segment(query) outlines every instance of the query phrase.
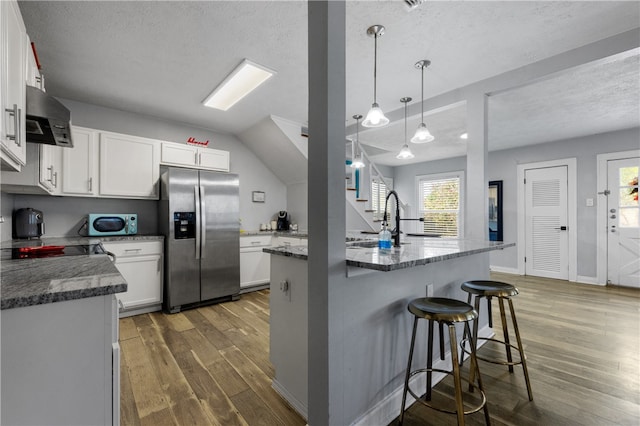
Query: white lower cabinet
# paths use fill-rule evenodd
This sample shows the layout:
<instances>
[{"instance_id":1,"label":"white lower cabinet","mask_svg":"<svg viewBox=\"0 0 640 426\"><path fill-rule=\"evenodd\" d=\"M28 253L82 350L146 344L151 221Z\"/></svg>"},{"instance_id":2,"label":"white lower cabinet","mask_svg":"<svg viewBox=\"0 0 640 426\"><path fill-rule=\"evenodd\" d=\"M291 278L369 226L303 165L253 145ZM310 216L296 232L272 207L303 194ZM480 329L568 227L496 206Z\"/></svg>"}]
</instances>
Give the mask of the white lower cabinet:
<instances>
[{"instance_id":1,"label":"white lower cabinet","mask_svg":"<svg viewBox=\"0 0 640 426\"><path fill-rule=\"evenodd\" d=\"M268 247L272 245L272 240L271 236L242 236L240 239L240 285L241 289L245 289L256 286L263 286L270 282L270 255L262 251L264 247Z\"/></svg>"},{"instance_id":2,"label":"white lower cabinet","mask_svg":"<svg viewBox=\"0 0 640 426\"><path fill-rule=\"evenodd\" d=\"M120 317L123 317L160 310L162 306L163 266L163 241L146 241L134 240L132 241L121 241L103 242L104 248L115 255L115 266L127 282L128 288L126 292L118 293L117 297L120 305Z\"/></svg>"},{"instance_id":3,"label":"white lower cabinet","mask_svg":"<svg viewBox=\"0 0 640 426\"><path fill-rule=\"evenodd\" d=\"M280 246L308 246L308 239L306 238L295 237L277 236L273 244Z\"/></svg>"},{"instance_id":4,"label":"white lower cabinet","mask_svg":"<svg viewBox=\"0 0 640 426\"><path fill-rule=\"evenodd\" d=\"M0 321L2 338L1 353L1 425L120 425L119 404L120 397L119 378L119 363L118 322L115 297L112 293L107 295L10 309L0 311Z\"/></svg>"}]
</instances>

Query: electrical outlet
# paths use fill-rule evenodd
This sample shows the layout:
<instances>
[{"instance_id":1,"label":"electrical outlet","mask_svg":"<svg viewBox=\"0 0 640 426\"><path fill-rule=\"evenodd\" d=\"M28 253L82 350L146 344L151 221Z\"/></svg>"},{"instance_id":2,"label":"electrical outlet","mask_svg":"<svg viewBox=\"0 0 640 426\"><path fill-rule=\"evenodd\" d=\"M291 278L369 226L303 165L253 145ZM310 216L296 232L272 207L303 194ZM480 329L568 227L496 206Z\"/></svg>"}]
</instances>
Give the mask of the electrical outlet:
<instances>
[{"instance_id":1,"label":"electrical outlet","mask_svg":"<svg viewBox=\"0 0 640 426\"><path fill-rule=\"evenodd\" d=\"M434 289L433 288L433 284L428 284L426 287L426 297L433 297L433 293Z\"/></svg>"}]
</instances>

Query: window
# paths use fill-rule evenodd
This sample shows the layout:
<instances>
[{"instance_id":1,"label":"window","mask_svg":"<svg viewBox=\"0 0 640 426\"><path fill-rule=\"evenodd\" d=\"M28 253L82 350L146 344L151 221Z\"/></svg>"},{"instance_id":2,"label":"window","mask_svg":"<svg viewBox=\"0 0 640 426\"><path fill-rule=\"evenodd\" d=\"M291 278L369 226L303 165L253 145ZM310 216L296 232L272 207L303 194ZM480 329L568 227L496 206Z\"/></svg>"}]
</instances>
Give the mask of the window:
<instances>
[{"instance_id":1,"label":"window","mask_svg":"<svg viewBox=\"0 0 640 426\"><path fill-rule=\"evenodd\" d=\"M429 234L435 234L448 237L462 237L462 184L464 177L464 171L418 177L418 212L420 217L424 217L423 232Z\"/></svg>"},{"instance_id":2,"label":"window","mask_svg":"<svg viewBox=\"0 0 640 426\"><path fill-rule=\"evenodd\" d=\"M382 221L384 212L386 197L390 189L392 189L393 181L389 178L384 177L384 182L379 178L371 178L371 203L374 221ZM388 212L393 213L395 208L395 199L392 198L388 207ZM389 189L387 186L388 183Z\"/></svg>"}]
</instances>

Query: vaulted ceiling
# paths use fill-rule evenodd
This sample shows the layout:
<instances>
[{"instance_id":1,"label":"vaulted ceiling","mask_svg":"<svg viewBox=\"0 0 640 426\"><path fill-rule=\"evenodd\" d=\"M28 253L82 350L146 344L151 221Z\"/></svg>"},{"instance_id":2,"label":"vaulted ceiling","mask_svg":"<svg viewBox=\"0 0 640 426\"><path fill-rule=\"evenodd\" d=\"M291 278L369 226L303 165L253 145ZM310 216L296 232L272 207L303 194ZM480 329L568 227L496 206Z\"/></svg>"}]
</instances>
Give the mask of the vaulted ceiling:
<instances>
[{"instance_id":1,"label":"vaulted ceiling","mask_svg":"<svg viewBox=\"0 0 640 426\"><path fill-rule=\"evenodd\" d=\"M29 35L36 44L49 93L60 97L149 115L239 135L272 114L302 124L307 121L308 85L307 22L307 4L303 1L117 2L106 1L52 2L23 1L20 6ZM639 2L539 2L535 1L493 2L426 2L410 11L402 0L385 1L346 2L346 124L353 124L352 114L365 114L373 99L373 39L366 35L366 29L375 23L386 26L386 34L378 42L378 102L385 111L400 110L400 97L411 96L414 104L420 100L420 72L413 67L419 59L430 59L433 63L425 72L425 96L429 98L639 27L640 6ZM496 94L489 99L489 148L496 149L545 142L640 125L640 65L637 51L584 66ZM225 113L207 108L200 103L245 57L277 71L276 76ZM458 137L466 128L464 104L434 113L427 111L427 123L437 140L429 146L416 149L418 161L465 154L466 146ZM384 130L361 132L361 141L377 154L376 161L396 166L395 154L404 140L404 122L398 119ZM421 117L413 115L408 122L409 133L418 126Z\"/></svg>"}]
</instances>

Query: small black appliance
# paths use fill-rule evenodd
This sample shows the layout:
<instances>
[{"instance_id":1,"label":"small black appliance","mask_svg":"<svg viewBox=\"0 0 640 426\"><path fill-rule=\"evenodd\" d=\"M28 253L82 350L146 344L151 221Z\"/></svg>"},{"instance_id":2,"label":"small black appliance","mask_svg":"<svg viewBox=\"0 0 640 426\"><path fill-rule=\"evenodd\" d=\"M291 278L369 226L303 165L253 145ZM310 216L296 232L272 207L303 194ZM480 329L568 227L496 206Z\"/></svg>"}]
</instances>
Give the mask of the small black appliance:
<instances>
[{"instance_id":1,"label":"small black appliance","mask_svg":"<svg viewBox=\"0 0 640 426\"><path fill-rule=\"evenodd\" d=\"M22 208L14 211L13 226L13 238L40 238L45 232L43 217L43 212L32 208Z\"/></svg>"},{"instance_id":2,"label":"small black appliance","mask_svg":"<svg viewBox=\"0 0 640 426\"><path fill-rule=\"evenodd\" d=\"M277 219L277 230L280 231L289 231L290 219L289 215L287 211L279 211Z\"/></svg>"}]
</instances>

